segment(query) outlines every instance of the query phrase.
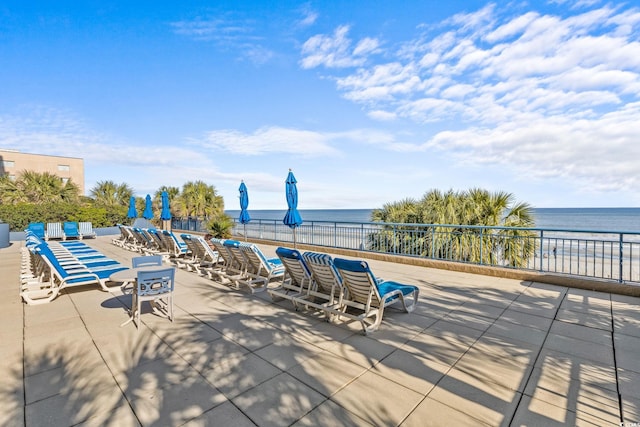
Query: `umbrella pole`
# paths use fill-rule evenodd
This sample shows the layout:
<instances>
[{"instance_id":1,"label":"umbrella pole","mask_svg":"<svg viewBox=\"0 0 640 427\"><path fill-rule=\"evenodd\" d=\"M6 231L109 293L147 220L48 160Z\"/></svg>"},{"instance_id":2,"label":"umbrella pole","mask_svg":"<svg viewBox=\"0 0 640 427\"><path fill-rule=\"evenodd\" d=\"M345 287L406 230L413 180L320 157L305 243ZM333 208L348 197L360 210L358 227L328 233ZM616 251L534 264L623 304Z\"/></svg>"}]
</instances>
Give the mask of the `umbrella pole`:
<instances>
[{"instance_id":1,"label":"umbrella pole","mask_svg":"<svg viewBox=\"0 0 640 427\"><path fill-rule=\"evenodd\" d=\"M296 228L293 228L293 237L294 249L296 249Z\"/></svg>"},{"instance_id":2,"label":"umbrella pole","mask_svg":"<svg viewBox=\"0 0 640 427\"><path fill-rule=\"evenodd\" d=\"M243 224L244 232L245 242L247 241L246 226L246 224Z\"/></svg>"}]
</instances>

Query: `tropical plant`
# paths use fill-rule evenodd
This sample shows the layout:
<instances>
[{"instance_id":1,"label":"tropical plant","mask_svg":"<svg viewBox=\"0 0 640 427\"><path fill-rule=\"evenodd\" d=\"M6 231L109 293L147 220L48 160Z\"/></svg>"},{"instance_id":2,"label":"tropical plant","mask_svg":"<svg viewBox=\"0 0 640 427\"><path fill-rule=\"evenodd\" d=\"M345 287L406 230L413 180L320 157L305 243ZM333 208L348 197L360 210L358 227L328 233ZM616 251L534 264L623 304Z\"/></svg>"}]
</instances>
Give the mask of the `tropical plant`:
<instances>
[{"instance_id":1,"label":"tropical plant","mask_svg":"<svg viewBox=\"0 0 640 427\"><path fill-rule=\"evenodd\" d=\"M218 238L225 239L231 237L231 230L234 224L233 218L223 213L221 213L210 219L207 224L207 228L209 232L213 237Z\"/></svg>"},{"instance_id":2,"label":"tropical plant","mask_svg":"<svg viewBox=\"0 0 640 427\"><path fill-rule=\"evenodd\" d=\"M10 177L5 175L0 178L0 202L4 204L27 203L31 203L38 204L60 202L61 201L75 203L79 201L80 195L78 186L69 179L66 183L58 176L48 172L22 171L14 181Z\"/></svg>"},{"instance_id":3,"label":"tropical plant","mask_svg":"<svg viewBox=\"0 0 640 427\"><path fill-rule=\"evenodd\" d=\"M129 200L133 194L133 190L127 183L118 184L109 180L97 182L90 192L91 196L97 205L106 206L128 206Z\"/></svg>"},{"instance_id":4,"label":"tropical plant","mask_svg":"<svg viewBox=\"0 0 640 427\"><path fill-rule=\"evenodd\" d=\"M215 187L198 180L194 182L188 182L183 185L182 191L178 201L178 209L183 216L201 218L214 218L220 215L224 212L224 202L222 197L217 194Z\"/></svg>"},{"instance_id":5,"label":"tropical plant","mask_svg":"<svg viewBox=\"0 0 640 427\"><path fill-rule=\"evenodd\" d=\"M535 226L531 206L526 203L514 203L512 194L504 192L491 193L486 190L475 188L467 191L457 192L450 190L445 193L435 190L427 192L421 200L408 199L386 204L382 208L373 211L371 220L389 223L379 231L368 236L371 249L387 252L402 253L476 263L517 267L525 265L534 254L536 245L533 231L522 229ZM429 227L414 225L429 223ZM500 228L485 228L485 226Z\"/></svg>"}]
</instances>

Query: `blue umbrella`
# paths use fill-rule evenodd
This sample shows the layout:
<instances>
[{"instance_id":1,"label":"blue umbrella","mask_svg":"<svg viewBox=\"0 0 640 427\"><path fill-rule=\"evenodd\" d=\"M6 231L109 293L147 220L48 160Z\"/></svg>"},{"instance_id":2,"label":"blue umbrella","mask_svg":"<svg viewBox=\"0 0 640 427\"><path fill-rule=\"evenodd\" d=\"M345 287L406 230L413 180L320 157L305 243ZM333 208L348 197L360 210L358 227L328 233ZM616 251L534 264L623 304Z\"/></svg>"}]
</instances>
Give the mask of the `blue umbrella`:
<instances>
[{"instance_id":1,"label":"blue umbrella","mask_svg":"<svg viewBox=\"0 0 640 427\"><path fill-rule=\"evenodd\" d=\"M130 197L129 207L127 215L128 218L137 218L138 214L136 208L136 201L134 195Z\"/></svg>"},{"instance_id":2,"label":"blue umbrella","mask_svg":"<svg viewBox=\"0 0 640 427\"><path fill-rule=\"evenodd\" d=\"M297 182L291 170L290 169L286 181L286 196L288 207L287 212L283 220L283 223L293 229L294 248L296 244L296 236L295 229L303 223L303 221L297 209L298 199L298 195L296 183Z\"/></svg>"},{"instance_id":3,"label":"blue umbrella","mask_svg":"<svg viewBox=\"0 0 640 427\"><path fill-rule=\"evenodd\" d=\"M146 195L145 203L145 207L143 213L143 218L149 220L153 218L152 202L151 198L149 194Z\"/></svg>"},{"instance_id":4,"label":"blue umbrella","mask_svg":"<svg viewBox=\"0 0 640 427\"><path fill-rule=\"evenodd\" d=\"M240 197L239 195L241 211L239 218L239 222L244 225L244 231L245 241L247 237L246 232L246 225L251 219L249 214L247 210L249 202L247 188L244 182L242 181L239 189Z\"/></svg>"},{"instance_id":5,"label":"blue umbrella","mask_svg":"<svg viewBox=\"0 0 640 427\"><path fill-rule=\"evenodd\" d=\"M167 191L163 191L161 197L162 204L162 208L160 218L162 220L171 220L172 216L171 216L169 199Z\"/></svg>"}]
</instances>

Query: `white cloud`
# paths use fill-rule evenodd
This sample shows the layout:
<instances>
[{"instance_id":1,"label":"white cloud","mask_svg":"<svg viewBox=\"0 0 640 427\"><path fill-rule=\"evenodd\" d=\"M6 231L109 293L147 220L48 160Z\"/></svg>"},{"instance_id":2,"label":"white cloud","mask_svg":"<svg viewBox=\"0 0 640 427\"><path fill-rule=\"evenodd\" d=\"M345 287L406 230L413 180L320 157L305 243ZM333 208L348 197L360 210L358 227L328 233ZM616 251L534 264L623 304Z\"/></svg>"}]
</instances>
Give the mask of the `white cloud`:
<instances>
[{"instance_id":1,"label":"white cloud","mask_svg":"<svg viewBox=\"0 0 640 427\"><path fill-rule=\"evenodd\" d=\"M453 153L460 162L499 165L511 170L519 177L556 178L601 191L628 190L637 184L640 168L635 161L640 153L636 142L640 120L640 39L640 12L634 8L599 6L581 2L579 11L559 15L530 10L515 14L491 4L476 12L455 15L438 27L420 27L426 31L398 47L380 52L387 61L369 65L362 62L354 72L334 76L338 89L345 98L362 105L370 118L380 121L409 119L420 124L436 124L435 129L452 129L437 132L424 144L389 143L385 148L408 151L441 150Z\"/></svg>"},{"instance_id":2,"label":"white cloud","mask_svg":"<svg viewBox=\"0 0 640 427\"><path fill-rule=\"evenodd\" d=\"M266 127L249 134L236 130L218 130L209 132L203 141L198 141L204 148L219 149L237 154L250 155L260 155L270 153L287 153L306 156L331 155L338 152L329 143L329 138L325 135L317 132L279 127Z\"/></svg>"},{"instance_id":3,"label":"white cloud","mask_svg":"<svg viewBox=\"0 0 640 427\"><path fill-rule=\"evenodd\" d=\"M252 21L248 20L237 20L226 17L213 19L201 18L173 22L169 24L174 33L198 41L213 43L217 48L223 51L231 51L237 54L240 58L248 60L258 65L266 63L275 55L273 51L265 47L263 43L265 38L257 34Z\"/></svg>"},{"instance_id":4,"label":"white cloud","mask_svg":"<svg viewBox=\"0 0 640 427\"><path fill-rule=\"evenodd\" d=\"M365 38L359 41L354 48L352 45L352 40L348 38L349 26L344 25L337 27L333 35L316 35L308 39L303 45L301 51L302 55L301 64L303 68L314 68L319 66L323 66L327 68L340 68L360 66L365 63L368 55L377 52L380 44L378 40L373 38Z\"/></svg>"},{"instance_id":5,"label":"white cloud","mask_svg":"<svg viewBox=\"0 0 640 427\"><path fill-rule=\"evenodd\" d=\"M301 10L302 18L299 20L298 25L303 27L307 27L313 25L316 21L319 15L315 10L313 10L309 4L302 6Z\"/></svg>"}]
</instances>

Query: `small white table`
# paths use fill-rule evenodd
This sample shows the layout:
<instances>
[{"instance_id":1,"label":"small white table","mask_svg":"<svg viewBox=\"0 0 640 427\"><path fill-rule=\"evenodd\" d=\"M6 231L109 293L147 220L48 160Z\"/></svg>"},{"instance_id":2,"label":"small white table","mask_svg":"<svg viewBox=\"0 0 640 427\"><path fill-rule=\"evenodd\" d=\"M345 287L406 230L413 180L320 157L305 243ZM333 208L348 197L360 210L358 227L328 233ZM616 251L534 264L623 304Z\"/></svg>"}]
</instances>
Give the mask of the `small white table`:
<instances>
[{"instance_id":1,"label":"small white table","mask_svg":"<svg viewBox=\"0 0 640 427\"><path fill-rule=\"evenodd\" d=\"M135 299L135 295L136 289L135 289L138 272L150 272L164 270L168 268L176 268L174 267L162 265L163 266L146 266L117 271L109 276L109 280L113 282L122 282L121 288L124 293L129 293L129 290L124 288L129 284L133 285L130 291L132 295L132 299L131 308L129 312L130 318L119 326L121 327L133 321L135 314L134 302L137 308L137 303Z\"/></svg>"}]
</instances>

